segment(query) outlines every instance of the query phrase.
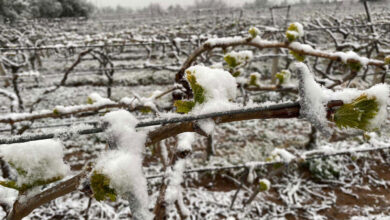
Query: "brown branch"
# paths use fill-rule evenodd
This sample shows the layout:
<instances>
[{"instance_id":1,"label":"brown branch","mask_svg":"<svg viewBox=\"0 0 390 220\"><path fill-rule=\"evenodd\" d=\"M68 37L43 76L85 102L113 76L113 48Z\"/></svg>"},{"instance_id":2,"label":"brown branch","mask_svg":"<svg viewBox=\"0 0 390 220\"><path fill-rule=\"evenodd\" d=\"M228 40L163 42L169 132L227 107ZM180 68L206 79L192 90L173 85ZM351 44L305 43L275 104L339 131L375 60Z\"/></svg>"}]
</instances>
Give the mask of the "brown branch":
<instances>
[{"instance_id":1,"label":"brown branch","mask_svg":"<svg viewBox=\"0 0 390 220\"><path fill-rule=\"evenodd\" d=\"M20 201L16 201L13 209L7 219L20 219L27 215L36 208L50 201L74 191L78 189L82 179L89 173L89 168L79 174L46 190L41 193L36 195L22 203ZM298 117L300 108L298 102L296 105L292 105L284 108L264 110L259 112L248 112L237 114L218 117L214 117L213 119L217 124L238 121L257 119L282 118L291 118ZM184 132L200 132L196 122L183 122L185 123L173 124L160 127L155 130L148 133L148 138L146 144L148 146L158 142L169 137L175 136ZM171 165L175 163L178 159L182 159L186 157L189 152L176 152L171 161ZM331 108L339 106L343 104L342 101L335 100L328 103L327 107ZM163 184L160 190L161 198L164 198L167 185ZM165 213L164 207L157 207L154 213ZM160 203L164 205L164 202Z\"/></svg>"},{"instance_id":2,"label":"brown branch","mask_svg":"<svg viewBox=\"0 0 390 220\"><path fill-rule=\"evenodd\" d=\"M216 48L223 48L241 46L252 46L259 49L279 48L283 48L288 49L295 52L299 54L329 59L330 60L342 62L341 56L335 53L323 51L316 49L305 49L300 46L303 44L295 43L294 44L287 42L277 42L262 40L255 40L250 37L246 37L248 38L235 39L231 41L222 41L212 44L207 41L195 50L187 59L184 63L175 77L175 82L183 85L186 90L185 96L179 93L174 93L174 99L190 98L192 97L191 90L187 82L183 78L186 69L190 67L196 60L200 56L205 52L207 52ZM384 67L385 63L380 60L370 59L367 63L367 65L371 65L379 67ZM343 62L350 63L360 63L360 60L355 58L349 58Z\"/></svg>"},{"instance_id":3,"label":"brown branch","mask_svg":"<svg viewBox=\"0 0 390 220\"><path fill-rule=\"evenodd\" d=\"M38 119L51 118L61 118L81 113L90 112L96 112L103 109L116 108L127 108L131 111L147 108L150 108L147 106L138 105L134 107L126 103L119 102L117 103L114 102L109 104L87 105L69 106L73 109L65 112L59 112L56 108L52 109L54 110L29 113L25 113L17 114L19 113L14 113L8 116L6 115L0 117L0 123L8 123L12 124L17 122L26 121L33 121ZM177 89L175 87L163 92L154 99L158 99ZM2 92L0 89L0 94Z\"/></svg>"},{"instance_id":4,"label":"brown branch","mask_svg":"<svg viewBox=\"0 0 390 220\"><path fill-rule=\"evenodd\" d=\"M18 199L14 204L13 209L7 217L8 220L19 220L26 216L34 210L42 205L47 203L59 197L63 196L76 190L77 190L81 182L86 176L88 174L87 170L83 171L77 175L67 180L60 183L55 186L40 193L32 197L21 202Z\"/></svg>"},{"instance_id":5,"label":"brown branch","mask_svg":"<svg viewBox=\"0 0 390 220\"><path fill-rule=\"evenodd\" d=\"M52 111L44 113L38 112L29 114L23 117L15 118L15 114L14 116L6 117L0 117L0 123L8 123L12 124L17 122L34 120L46 118L60 118L73 115L75 114L93 111L97 111L102 109L113 108L125 108L129 107L129 105L122 103L111 103L113 104L97 105L99 106L89 105L81 105L80 108L69 111L63 113L55 111L55 107L53 111Z\"/></svg>"}]
</instances>

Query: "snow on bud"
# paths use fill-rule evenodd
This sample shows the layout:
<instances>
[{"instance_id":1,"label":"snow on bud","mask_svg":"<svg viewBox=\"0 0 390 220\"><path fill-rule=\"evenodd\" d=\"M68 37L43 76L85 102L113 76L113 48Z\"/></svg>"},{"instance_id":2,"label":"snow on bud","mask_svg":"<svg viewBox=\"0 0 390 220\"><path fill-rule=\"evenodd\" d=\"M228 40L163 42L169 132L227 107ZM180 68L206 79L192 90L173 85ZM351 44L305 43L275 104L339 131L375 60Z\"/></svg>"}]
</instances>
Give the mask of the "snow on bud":
<instances>
[{"instance_id":1,"label":"snow on bud","mask_svg":"<svg viewBox=\"0 0 390 220\"><path fill-rule=\"evenodd\" d=\"M303 27L300 23L296 22L295 22L291 24L290 24L286 32L286 37L290 43L304 36L304 31Z\"/></svg>"},{"instance_id":2,"label":"snow on bud","mask_svg":"<svg viewBox=\"0 0 390 220\"><path fill-rule=\"evenodd\" d=\"M251 27L248 32L252 38L253 38L257 37L260 33L260 30L259 29L255 27Z\"/></svg>"},{"instance_id":3,"label":"snow on bud","mask_svg":"<svg viewBox=\"0 0 390 220\"><path fill-rule=\"evenodd\" d=\"M24 143L5 145L0 145L0 156L7 162L17 171L18 175L17 181L0 182L0 185L16 189L21 191L25 191L36 186L45 185L61 179L67 175L70 170L69 166L64 163L63 159L64 155L63 150L63 146L61 142L50 139L46 140L32 141Z\"/></svg>"},{"instance_id":4,"label":"snow on bud","mask_svg":"<svg viewBox=\"0 0 390 220\"><path fill-rule=\"evenodd\" d=\"M270 189L271 185L270 181L267 179L262 179L260 180L259 181L259 190L262 191L268 191Z\"/></svg>"},{"instance_id":5,"label":"snow on bud","mask_svg":"<svg viewBox=\"0 0 390 220\"><path fill-rule=\"evenodd\" d=\"M390 65L390 55L388 56L386 56L384 60L384 62L386 65Z\"/></svg>"},{"instance_id":6,"label":"snow on bud","mask_svg":"<svg viewBox=\"0 0 390 220\"><path fill-rule=\"evenodd\" d=\"M246 50L242 51L238 51L240 52L232 51L228 53L224 56L224 59L229 66L230 68L234 68L240 65L248 62L253 58L253 54L252 51Z\"/></svg>"},{"instance_id":7,"label":"snow on bud","mask_svg":"<svg viewBox=\"0 0 390 220\"><path fill-rule=\"evenodd\" d=\"M278 79L278 85L280 85L288 83L291 77L291 72L288 70L283 70L279 72L274 76Z\"/></svg>"}]
</instances>

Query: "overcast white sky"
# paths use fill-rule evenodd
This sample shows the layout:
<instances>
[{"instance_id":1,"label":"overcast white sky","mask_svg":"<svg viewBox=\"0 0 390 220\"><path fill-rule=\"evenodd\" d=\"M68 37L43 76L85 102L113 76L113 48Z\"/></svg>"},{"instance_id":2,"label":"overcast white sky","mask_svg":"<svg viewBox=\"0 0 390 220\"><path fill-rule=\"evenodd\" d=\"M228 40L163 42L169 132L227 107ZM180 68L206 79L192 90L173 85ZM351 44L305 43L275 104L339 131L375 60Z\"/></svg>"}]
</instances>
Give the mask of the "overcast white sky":
<instances>
[{"instance_id":1,"label":"overcast white sky","mask_svg":"<svg viewBox=\"0 0 390 220\"><path fill-rule=\"evenodd\" d=\"M163 7L167 7L172 4L179 4L183 6L187 6L196 1L194 0L87 0L99 6L110 6L115 7L118 5L135 8L141 8L147 6L151 3L160 3ZM237 6L244 4L244 2L252 2L255 0L224 0L228 5L232 5Z\"/></svg>"}]
</instances>

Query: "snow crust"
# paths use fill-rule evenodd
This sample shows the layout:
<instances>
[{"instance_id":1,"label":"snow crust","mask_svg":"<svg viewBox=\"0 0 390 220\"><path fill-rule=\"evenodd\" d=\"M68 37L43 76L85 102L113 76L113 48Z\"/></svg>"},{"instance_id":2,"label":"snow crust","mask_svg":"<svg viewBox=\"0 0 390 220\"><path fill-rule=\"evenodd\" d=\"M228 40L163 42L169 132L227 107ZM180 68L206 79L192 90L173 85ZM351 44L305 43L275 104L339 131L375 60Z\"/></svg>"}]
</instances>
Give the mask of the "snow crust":
<instances>
[{"instance_id":1,"label":"snow crust","mask_svg":"<svg viewBox=\"0 0 390 220\"><path fill-rule=\"evenodd\" d=\"M55 140L49 139L47 140L34 141L23 143L4 145L0 145L0 156L4 158L7 162L12 163L16 168L21 169L26 172L26 175L22 175L18 176L17 183L18 187L24 184L31 184L38 180L47 180L59 177L64 177L69 173L70 169L63 161L64 156L62 143Z\"/></svg>"}]
</instances>

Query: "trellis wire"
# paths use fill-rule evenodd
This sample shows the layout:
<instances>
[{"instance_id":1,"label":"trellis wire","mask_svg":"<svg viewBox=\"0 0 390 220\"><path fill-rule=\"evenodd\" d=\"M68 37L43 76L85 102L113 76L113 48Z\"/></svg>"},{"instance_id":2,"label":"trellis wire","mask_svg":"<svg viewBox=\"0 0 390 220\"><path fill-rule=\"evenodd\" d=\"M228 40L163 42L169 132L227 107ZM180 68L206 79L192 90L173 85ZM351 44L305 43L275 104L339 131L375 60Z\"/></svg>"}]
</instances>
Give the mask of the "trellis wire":
<instances>
[{"instance_id":1,"label":"trellis wire","mask_svg":"<svg viewBox=\"0 0 390 220\"><path fill-rule=\"evenodd\" d=\"M206 172L224 170L240 169L245 168L257 168L272 165L283 164L287 165L301 161L307 161L324 158L330 157L334 157L338 156L351 154L356 153L365 153L374 152L382 150L389 150L390 148L390 144L389 146L372 148L368 149L352 149L341 151L337 151L333 153L321 154L319 154L304 158L299 158L296 160L292 160L289 162L278 161L266 162L253 162L237 165L218 167L207 167L197 168L183 171L187 174L193 173ZM156 175L148 176L147 179L151 179L160 178L164 177L164 174L160 174Z\"/></svg>"},{"instance_id":2,"label":"trellis wire","mask_svg":"<svg viewBox=\"0 0 390 220\"><path fill-rule=\"evenodd\" d=\"M141 42L139 43L116 44L93 45L87 45L57 46L53 46L31 47L26 47L0 48L0 51L19 51L23 50L27 51L40 50L48 50L63 49L86 48L98 48L113 47L136 46L151 45L158 44L163 45L161 44L169 45L173 43L171 42ZM390 23L382 22L380 23L367 24L355 25L350 25L332 26L313 28L306 28L305 31L310 31L327 30L343 28L364 28L368 27L386 25L390 25ZM279 30L268 30L268 32L284 32L286 31L281 29ZM190 40L184 40L180 42L190 42Z\"/></svg>"},{"instance_id":3,"label":"trellis wire","mask_svg":"<svg viewBox=\"0 0 390 220\"><path fill-rule=\"evenodd\" d=\"M273 110L278 110L286 108L300 107L298 102L294 102L292 103L287 103L279 104L268 106L263 106L248 108L226 111L210 113L198 115L184 116L168 118L164 119L160 119L149 121L139 122L136 126L136 128L148 127L152 126L170 124L185 122L193 121L210 118L217 117L238 115L236 114L250 113ZM65 132L52 133L35 135L34 136L30 135L19 136L8 138L0 139L0 144L5 144L20 143L39 140L50 139L60 135L71 134L72 132L67 131ZM94 128L91 128L79 130L76 132L80 135L84 135L91 134L100 133L104 131L104 127L98 127Z\"/></svg>"}]
</instances>

